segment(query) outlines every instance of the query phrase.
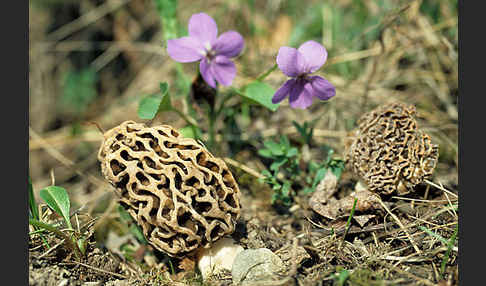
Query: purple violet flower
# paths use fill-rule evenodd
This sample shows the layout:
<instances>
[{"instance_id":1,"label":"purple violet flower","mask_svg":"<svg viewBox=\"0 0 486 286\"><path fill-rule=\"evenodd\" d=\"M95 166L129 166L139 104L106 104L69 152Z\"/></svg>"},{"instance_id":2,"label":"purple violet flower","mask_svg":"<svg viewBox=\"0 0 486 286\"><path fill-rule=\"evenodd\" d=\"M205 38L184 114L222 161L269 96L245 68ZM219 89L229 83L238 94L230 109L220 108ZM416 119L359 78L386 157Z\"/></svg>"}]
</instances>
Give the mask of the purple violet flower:
<instances>
[{"instance_id":1,"label":"purple violet flower","mask_svg":"<svg viewBox=\"0 0 486 286\"><path fill-rule=\"evenodd\" d=\"M292 108L297 108L304 109L311 105L313 101L313 96L321 100L328 100L335 95L335 87L325 79L319 76L311 76L310 74L318 70L324 64L327 59L327 51L322 45L314 41L307 41L297 49L289 47L280 47L276 60L278 66L283 73L291 78L284 83L276 92L271 100L275 104L280 102L289 96L289 103Z\"/></svg>"},{"instance_id":2,"label":"purple violet flower","mask_svg":"<svg viewBox=\"0 0 486 286\"><path fill-rule=\"evenodd\" d=\"M184 63L198 61L200 61L200 72L203 78L211 87L216 88L216 82L222 85L227 86L231 84L236 74L236 69L235 65L230 59L239 55L244 46L244 41L242 36L236 31L228 31L217 37L218 31L217 25L213 18L204 13L198 13L191 16L188 25L188 32L189 36L168 40L167 45L167 50L170 57L176 61Z\"/></svg>"}]
</instances>

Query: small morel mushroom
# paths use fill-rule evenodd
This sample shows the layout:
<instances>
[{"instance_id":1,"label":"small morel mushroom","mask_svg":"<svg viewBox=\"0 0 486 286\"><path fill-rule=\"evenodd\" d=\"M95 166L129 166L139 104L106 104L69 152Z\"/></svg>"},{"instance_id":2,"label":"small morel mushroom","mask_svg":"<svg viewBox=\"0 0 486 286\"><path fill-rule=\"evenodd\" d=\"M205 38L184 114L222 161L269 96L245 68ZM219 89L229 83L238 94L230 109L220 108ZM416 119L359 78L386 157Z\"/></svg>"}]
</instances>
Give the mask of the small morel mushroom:
<instances>
[{"instance_id":1,"label":"small morel mushroom","mask_svg":"<svg viewBox=\"0 0 486 286\"><path fill-rule=\"evenodd\" d=\"M406 194L413 191L414 187L432 175L438 159L438 146L432 143L430 136L419 129L415 118L416 110L414 106L401 103L392 103L380 106L362 116L358 121L358 128L351 132L346 141L345 159L354 172L361 177L371 191L383 194L391 194L395 192L399 194Z\"/></svg>"},{"instance_id":2,"label":"small morel mushroom","mask_svg":"<svg viewBox=\"0 0 486 286\"><path fill-rule=\"evenodd\" d=\"M234 231L236 222L240 214L240 193L236 182L223 160L214 157L193 139L183 137L173 128L167 125L150 127L131 121L127 121L106 132L98 154L103 176L114 186L120 202L141 227L146 238L155 248L173 257L182 257L202 247L209 248L212 243Z\"/></svg>"}]
</instances>

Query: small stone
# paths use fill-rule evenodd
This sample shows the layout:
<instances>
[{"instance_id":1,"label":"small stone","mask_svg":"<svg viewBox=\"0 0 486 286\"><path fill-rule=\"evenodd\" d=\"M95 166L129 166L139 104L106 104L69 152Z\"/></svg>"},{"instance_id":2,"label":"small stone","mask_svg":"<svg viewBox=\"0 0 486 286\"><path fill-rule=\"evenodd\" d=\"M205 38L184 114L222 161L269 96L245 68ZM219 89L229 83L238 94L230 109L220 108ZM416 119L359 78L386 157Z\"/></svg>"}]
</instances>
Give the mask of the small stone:
<instances>
[{"instance_id":1,"label":"small stone","mask_svg":"<svg viewBox=\"0 0 486 286\"><path fill-rule=\"evenodd\" d=\"M269 249L263 248L259 248L257 249L249 249L241 251L236 257L231 271L232 275L233 283L237 285L247 285L254 281L265 281L274 280L283 267L283 263L281 259Z\"/></svg>"}]
</instances>

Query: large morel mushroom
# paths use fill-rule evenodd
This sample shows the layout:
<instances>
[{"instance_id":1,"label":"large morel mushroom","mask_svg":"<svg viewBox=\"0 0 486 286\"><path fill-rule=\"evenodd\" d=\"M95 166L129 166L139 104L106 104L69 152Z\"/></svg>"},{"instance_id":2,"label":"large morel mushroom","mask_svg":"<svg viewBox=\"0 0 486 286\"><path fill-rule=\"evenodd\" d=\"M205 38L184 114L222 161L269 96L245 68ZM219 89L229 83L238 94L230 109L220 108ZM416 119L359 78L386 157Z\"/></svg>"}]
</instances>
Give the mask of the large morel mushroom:
<instances>
[{"instance_id":1,"label":"large morel mushroom","mask_svg":"<svg viewBox=\"0 0 486 286\"><path fill-rule=\"evenodd\" d=\"M240 193L236 182L223 160L214 157L206 149L191 138L185 138L173 128L167 125L152 127L130 121L126 121L105 133L98 155L103 175L114 187L120 202L141 227L146 238L155 248L173 257L181 257L201 247L208 248L213 242L234 231L236 222L240 214Z\"/></svg>"},{"instance_id":2,"label":"large morel mushroom","mask_svg":"<svg viewBox=\"0 0 486 286\"><path fill-rule=\"evenodd\" d=\"M438 146L432 143L430 136L418 128L415 118L416 110L414 106L401 103L392 103L380 106L362 116L358 121L358 128L351 132L346 142L345 159L354 172L361 177L371 191L383 194L391 194L395 192L399 194L406 194L413 191L414 187L432 175L438 159Z\"/></svg>"}]
</instances>

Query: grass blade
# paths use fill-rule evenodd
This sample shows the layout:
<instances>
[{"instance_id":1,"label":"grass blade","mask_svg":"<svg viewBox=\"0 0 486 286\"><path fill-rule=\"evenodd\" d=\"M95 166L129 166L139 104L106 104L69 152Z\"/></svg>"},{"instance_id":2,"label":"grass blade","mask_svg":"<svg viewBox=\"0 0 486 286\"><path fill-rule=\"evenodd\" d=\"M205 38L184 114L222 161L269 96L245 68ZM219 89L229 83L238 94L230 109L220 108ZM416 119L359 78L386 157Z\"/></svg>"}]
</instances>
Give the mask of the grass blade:
<instances>
[{"instance_id":1,"label":"grass blade","mask_svg":"<svg viewBox=\"0 0 486 286\"><path fill-rule=\"evenodd\" d=\"M420 229L425 232L431 236L432 236L436 238L446 245L450 244L449 243L447 239L446 239L440 235L434 232L423 226L419 226Z\"/></svg>"},{"instance_id":2,"label":"grass blade","mask_svg":"<svg viewBox=\"0 0 486 286\"><path fill-rule=\"evenodd\" d=\"M37 205L35 201L34 193L33 192L33 188L30 176L29 174L28 179L28 187L29 201L29 205L30 213L33 219L39 220L39 215Z\"/></svg>"},{"instance_id":3,"label":"grass blade","mask_svg":"<svg viewBox=\"0 0 486 286\"><path fill-rule=\"evenodd\" d=\"M357 202L357 200L359 199L355 198L351 212L346 224L346 227L345 232L338 248L339 249L341 248L342 244L343 243L348 232L351 224L351 220L354 215L355 210Z\"/></svg>"},{"instance_id":4,"label":"grass blade","mask_svg":"<svg viewBox=\"0 0 486 286\"><path fill-rule=\"evenodd\" d=\"M441 275L443 275L445 271L446 264L449 259L450 254L454 245L455 241L457 237L458 231L458 224L457 224L453 234L449 240L447 244L447 250L441 262L441 270L440 268Z\"/></svg>"}]
</instances>

